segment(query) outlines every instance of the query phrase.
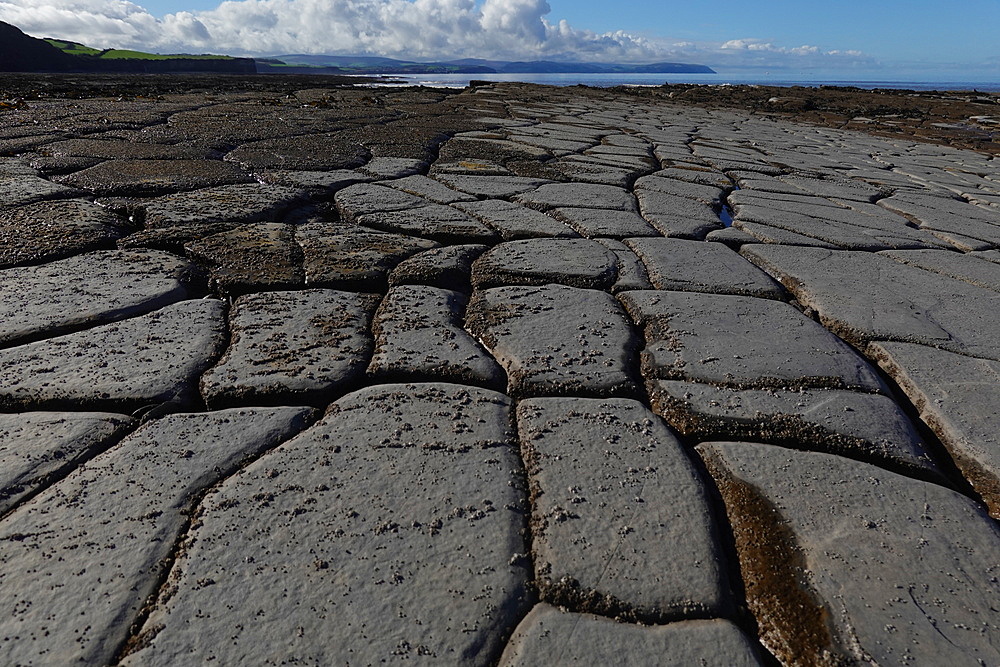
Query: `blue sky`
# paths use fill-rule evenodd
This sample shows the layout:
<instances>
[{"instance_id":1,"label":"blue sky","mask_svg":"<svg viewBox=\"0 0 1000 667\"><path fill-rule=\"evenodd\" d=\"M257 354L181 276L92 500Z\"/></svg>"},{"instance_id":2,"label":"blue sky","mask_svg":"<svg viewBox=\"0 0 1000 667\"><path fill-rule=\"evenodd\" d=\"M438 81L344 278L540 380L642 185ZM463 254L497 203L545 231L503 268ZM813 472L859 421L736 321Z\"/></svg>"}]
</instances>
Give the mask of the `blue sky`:
<instances>
[{"instance_id":1,"label":"blue sky","mask_svg":"<svg viewBox=\"0 0 1000 667\"><path fill-rule=\"evenodd\" d=\"M869 73L935 70L968 73L1000 81L1000 49L995 33L1000 26L1000 0L967 0L959 4L918 0L842 0L838 2L717 0L711 3L667 0L652 2L581 0L237 0L220 5L219 0L15 0L0 0L0 20L12 22L31 34L61 36L99 46L121 46L161 51L216 52L261 55L295 52L369 53L417 59L442 56L514 59L576 59L645 62L672 60L703 63L721 69L754 69Z\"/></svg>"}]
</instances>

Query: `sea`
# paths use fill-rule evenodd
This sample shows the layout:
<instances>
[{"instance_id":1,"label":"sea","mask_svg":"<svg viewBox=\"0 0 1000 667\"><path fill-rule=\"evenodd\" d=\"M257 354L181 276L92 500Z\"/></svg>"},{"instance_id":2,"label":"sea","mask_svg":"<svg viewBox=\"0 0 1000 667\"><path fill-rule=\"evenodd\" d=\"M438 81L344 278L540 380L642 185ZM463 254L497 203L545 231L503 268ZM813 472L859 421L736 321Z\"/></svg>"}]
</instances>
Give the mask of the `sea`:
<instances>
[{"instance_id":1,"label":"sea","mask_svg":"<svg viewBox=\"0 0 1000 667\"><path fill-rule=\"evenodd\" d=\"M506 82L521 82L560 86L586 85L596 87L633 86L659 86L665 84L755 85L787 87L794 86L818 87L824 85L839 86L852 86L864 89L955 90L976 90L980 92L1000 92L1000 74L994 81L972 80L967 81L873 80L856 80L824 79L805 77L800 78L763 74L718 74L714 75L696 74L585 74L574 73L560 74L541 73L537 74L444 74L386 75L378 86L409 86L420 85L432 87L465 88L471 80Z\"/></svg>"}]
</instances>

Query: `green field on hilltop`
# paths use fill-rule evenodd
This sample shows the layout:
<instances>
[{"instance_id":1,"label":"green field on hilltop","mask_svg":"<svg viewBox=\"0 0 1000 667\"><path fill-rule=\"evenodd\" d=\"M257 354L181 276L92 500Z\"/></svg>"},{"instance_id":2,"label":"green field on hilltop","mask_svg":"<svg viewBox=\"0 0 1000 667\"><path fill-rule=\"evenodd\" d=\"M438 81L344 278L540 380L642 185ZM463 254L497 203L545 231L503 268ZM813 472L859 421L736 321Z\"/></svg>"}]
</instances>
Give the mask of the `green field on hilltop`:
<instances>
[{"instance_id":1,"label":"green field on hilltop","mask_svg":"<svg viewBox=\"0 0 1000 667\"><path fill-rule=\"evenodd\" d=\"M169 60L180 59L203 60L233 60L231 56L204 54L200 55L180 54L155 54L131 50L115 49L98 50L78 43L65 40L47 39L45 41L68 54L80 56L88 56L105 59L152 60Z\"/></svg>"},{"instance_id":2,"label":"green field on hilltop","mask_svg":"<svg viewBox=\"0 0 1000 667\"><path fill-rule=\"evenodd\" d=\"M88 55L92 56L99 55L102 51L81 44L65 40L45 39L44 41L70 55Z\"/></svg>"}]
</instances>

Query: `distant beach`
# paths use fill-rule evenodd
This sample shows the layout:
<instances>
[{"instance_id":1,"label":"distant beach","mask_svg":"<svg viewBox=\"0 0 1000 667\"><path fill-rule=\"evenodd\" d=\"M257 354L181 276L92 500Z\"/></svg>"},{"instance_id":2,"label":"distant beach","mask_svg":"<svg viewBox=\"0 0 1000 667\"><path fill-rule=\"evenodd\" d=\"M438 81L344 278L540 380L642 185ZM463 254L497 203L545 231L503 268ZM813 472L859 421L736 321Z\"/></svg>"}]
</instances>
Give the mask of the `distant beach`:
<instances>
[{"instance_id":1,"label":"distant beach","mask_svg":"<svg viewBox=\"0 0 1000 667\"><path fill-rule=\"evenodd\" d=\"M878 88L924 90L976 90L984 92L1000 92L1000 80L988 81L849 80L812 78L794 78L786 75L773 77L766 74L719 74L715 75L691 74L592 74L567 73L562 74L541 73L537 74L433 74L393 75L385 78L401 83L376 85L422 85L436 87L464 88L470 80L481 80L501 82L520 82L560 86L584 85L596 87L635 86L657 86L665 83L674 84L686 83L720 85L762 85L783 87L798 86L816 87L824 85L851 86L866 89Z\"/></svg>"}]
</instances>

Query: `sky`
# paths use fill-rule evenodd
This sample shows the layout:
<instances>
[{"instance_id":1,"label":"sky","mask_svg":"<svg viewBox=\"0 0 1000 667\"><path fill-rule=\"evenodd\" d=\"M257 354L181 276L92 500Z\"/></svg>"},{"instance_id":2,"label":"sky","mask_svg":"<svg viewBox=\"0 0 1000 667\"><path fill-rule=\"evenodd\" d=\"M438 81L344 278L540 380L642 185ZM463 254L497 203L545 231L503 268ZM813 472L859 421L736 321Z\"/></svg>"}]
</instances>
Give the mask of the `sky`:
<instances>
[{"instance_id":1,"label":"sky","mask_svg":"<svg viewBox=\"0 0 1000 667\"><path fill-rule=\"evenodd\" d=\"M705 64L721 71L745 71L841 73L849 78L901 75L953 75L1000 81L1000 45L995 36L1000 23L1000 0L966 0L960 4L923 0L840 0L832 3L803 0L716 0L712 3L666 0L643 2L623 0L197 0L0 0L0 18L35 36L58 36L101 48L135 48L156 52L223 53L258 56L297 53L364 54L421 60L469 57L511 60L577 60L619 62L689 62Z\"/></svg>"}]
</instances>

